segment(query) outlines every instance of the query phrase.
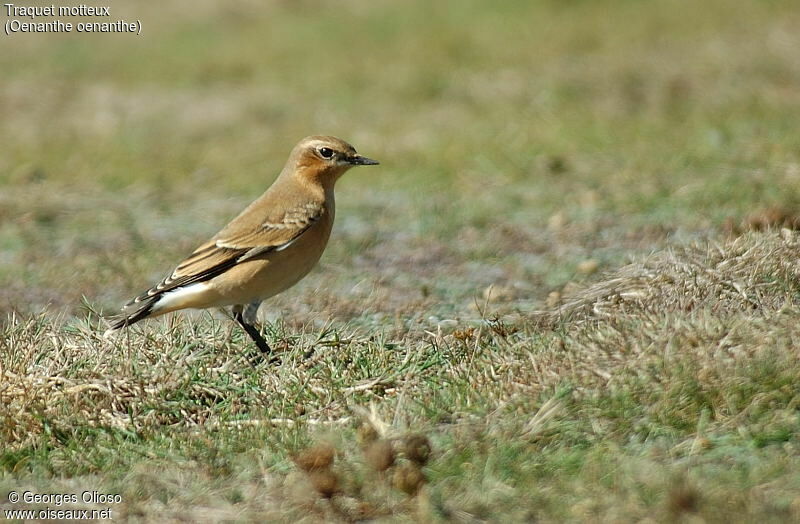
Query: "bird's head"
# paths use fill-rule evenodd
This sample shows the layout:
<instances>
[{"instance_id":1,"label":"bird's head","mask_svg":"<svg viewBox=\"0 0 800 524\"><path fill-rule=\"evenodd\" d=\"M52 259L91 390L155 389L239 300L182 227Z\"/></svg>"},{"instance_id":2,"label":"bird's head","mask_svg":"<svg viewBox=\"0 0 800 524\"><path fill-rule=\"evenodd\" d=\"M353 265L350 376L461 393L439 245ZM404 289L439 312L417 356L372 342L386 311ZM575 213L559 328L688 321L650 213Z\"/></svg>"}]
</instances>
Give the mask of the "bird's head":
<instances>
[{"instance_id":1,"label":"bird's head","mask_svg":"<svg viewBox=\"0 0 800 524\"><path fill-rule=\"evenodd\" d=\"M285 169L313 183L318 183L330 188L342 174L352 167L362 165L377 165L379 162L358 154L353 146L343 140L330 136L310 136L301 140L295 147L290 156Z\"/></svg>"}]
</instances>

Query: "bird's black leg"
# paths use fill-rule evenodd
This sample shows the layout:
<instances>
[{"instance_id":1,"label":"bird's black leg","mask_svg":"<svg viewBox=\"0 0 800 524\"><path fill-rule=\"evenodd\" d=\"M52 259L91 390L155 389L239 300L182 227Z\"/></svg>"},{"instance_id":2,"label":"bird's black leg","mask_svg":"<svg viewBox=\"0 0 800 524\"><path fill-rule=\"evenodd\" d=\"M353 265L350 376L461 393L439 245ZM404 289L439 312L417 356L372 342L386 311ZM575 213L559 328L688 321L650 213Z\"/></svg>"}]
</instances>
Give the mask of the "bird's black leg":
<instances>
[{"instance_id":1,"label":"bird's black leg","mask_svg":"<svg viewBox=\"0 0 800 524\"><path fill-rule=\"evenodd\" d=\"M252 324L247 322L244 317L240 308L233 308L233 314L234 318L255 343L260 351L260 353L256 355L248 355L248 358L254 366L264 361L266 356L272 353L272 351L265 339L261 335L257 328ZM277 358L273 358L269 359L270 364L278 359Z\"/></svg>"},{"instance_id":2,"label":"bird's black leg","mask_svg":"<svg viewBox=\"0 0 800 524\"><path fill-rule=\"evenodd\" d=\"M258 348L262 353L266 354L271 352L271 349L265 339L261 335L254 325L247 323L240 312L235 312L233 316L255 343Z\"/></svg>"}]
</instances>

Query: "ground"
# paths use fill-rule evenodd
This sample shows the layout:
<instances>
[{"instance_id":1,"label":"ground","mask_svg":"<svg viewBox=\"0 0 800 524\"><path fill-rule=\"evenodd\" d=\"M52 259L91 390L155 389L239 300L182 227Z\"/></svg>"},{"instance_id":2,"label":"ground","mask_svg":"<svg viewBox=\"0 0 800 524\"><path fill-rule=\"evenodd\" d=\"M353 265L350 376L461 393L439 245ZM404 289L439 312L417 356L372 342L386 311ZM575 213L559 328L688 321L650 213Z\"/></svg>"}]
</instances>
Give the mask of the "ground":
<instances>
[{"instance_id":1,"label":"ground","mask_svg":"<svg viewBox=\"0 0 800 524\"><path fill-rule=\"evenodd\" d=\"M800 10L789 0L729 2L542 1L346 2L174 2L112 4L112 17L142 20L142 34L2 35L0 144L0 510L52 507L56 504L11 504L8 493L117 493L122 501L61 506L111 510L115 520L152 521L594 521L779 522L800 520L800 232L800 32ZM113 339L103 339L103 317L152 284L270 185L294 143L309 133L339 135L382 166L350 171L337 186L337 220L329 248L310 277L262 307L265 334L280 355L281 364L253 369L243 356L251 341L221 312L179 314L141 323Z\"/></svg>"}]
</instances>

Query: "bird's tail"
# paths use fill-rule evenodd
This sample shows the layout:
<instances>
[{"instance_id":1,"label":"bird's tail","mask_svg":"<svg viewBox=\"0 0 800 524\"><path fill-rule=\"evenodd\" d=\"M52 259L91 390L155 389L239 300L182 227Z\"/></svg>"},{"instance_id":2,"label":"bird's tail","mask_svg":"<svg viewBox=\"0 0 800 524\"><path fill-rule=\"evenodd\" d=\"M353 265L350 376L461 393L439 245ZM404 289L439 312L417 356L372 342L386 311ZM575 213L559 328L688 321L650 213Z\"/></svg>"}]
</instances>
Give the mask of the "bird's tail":
<instances>
[{"instance_id":1,"label":"bird's tail","mask_svg":"<svg viewBox=\"0 0 800 524\"><path fill-rule=\"evenodd\" d=\"M120 313L107 318L110 324L109 328L105 333L106 336L115 331L133 324L151 315L154 305L161 296L156 295L144 297L138 297L133 301L125 305Z\"/></svg>"}]
</instances>

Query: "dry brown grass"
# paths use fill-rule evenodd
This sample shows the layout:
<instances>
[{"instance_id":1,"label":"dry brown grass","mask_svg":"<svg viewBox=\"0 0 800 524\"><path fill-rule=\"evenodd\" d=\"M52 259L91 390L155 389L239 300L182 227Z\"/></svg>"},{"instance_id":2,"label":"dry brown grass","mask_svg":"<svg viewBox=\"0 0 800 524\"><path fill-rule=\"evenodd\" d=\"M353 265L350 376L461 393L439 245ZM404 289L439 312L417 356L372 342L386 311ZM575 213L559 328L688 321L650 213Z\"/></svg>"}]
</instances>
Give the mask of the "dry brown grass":
<instances>
[{"instance_id":1,"label":"dry brown grass","mask_svg":"<svg viewBox=\"0 0 800 524\"><path fill-rule=\"evenodd\" d=\"M798 305L800 242L796 233L784 229L658 253L604 275L583 289L575 290L553 311L487 320L475 327L406 334L404 339L390 342L338 332L299 334L288 340L281 367L252 371L239 354L241 340L225 322L206 315L191 321L177 317L164 327L151 323L114 342L104 341L92 325L44 316L9 318L0 337L0 426L6 454L51 447L54 463L75 461L70 442L103 441L94 432L135 436L133 441L178 431L204 439L236 434L258 439L268 435L279 456L300 431L331 434L342 450L335 464L328 446L326 466L303 477L282 468L237 485L237 496L218 485L211 500L194 492L207 479L249 471L234 458L202 458L183 473L164 462L173 502L209 508L192 510L196 519L246 513L249 517L303 515L316 519L349 519L383 515L476 517L506 498L502 491L471 495L447 483L449 464L477 442L530 446L539 452L571 442L637 442L653 456L647 468L660 467L677 457L699 464L710 461L716 448L725 449L731 430L762 447L791 438L800 398L794 385L799 367L792 348L799 346ZM720 499L700 487L689 490L664 477L663 511L713 514ZM611 497L625 507L610 506L581 489L574 495L597 503L591 514L605 518L642 518L650 507L621 492ZM125 516L151 518L164 510L151 500L151 489L126 490ZM439 445L424 473L415 464L413 444L427 441L426 433ZM352 432L363 423L373 426L367 443L357 446ZM586 518L584 506L546 514ZM217 498L250 499L251 495L261 502L219 504ZM742 511L771 511L765 503L738 507ZM796 486L790 481L775 493L782 499ZM139 473L131 485L138 486L153 473ZM375 403L372 413L357 407L367 402ZM431 487L420 488L427 476Z\"/></svg>"},{"instance_id":2,"label":"dry brown grass","mask_svg":"<svg viewBox=\"0 0 800 524\"><path fill-rule=\"evenodd\" d=\"M800 276L800 267L797 263L800 250L797 234L788 228L758 236L751 235L701 246L675 248L623 267L587 287L576 289L575 285L563 293L563 303L545 315L551 322L568 320L575 322L610 318L635 311L660 315L672 312L686 313L695 310L704 310L717 315L748 311L758 315L767 315L795 302Z\"/></svg>"}]
</instances>

